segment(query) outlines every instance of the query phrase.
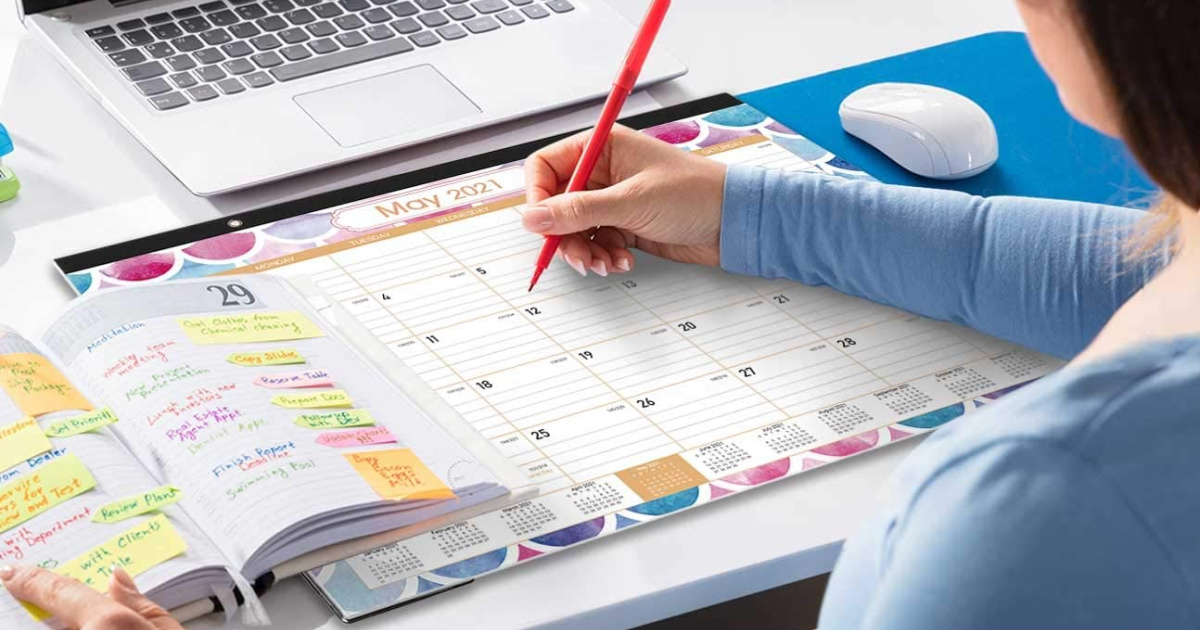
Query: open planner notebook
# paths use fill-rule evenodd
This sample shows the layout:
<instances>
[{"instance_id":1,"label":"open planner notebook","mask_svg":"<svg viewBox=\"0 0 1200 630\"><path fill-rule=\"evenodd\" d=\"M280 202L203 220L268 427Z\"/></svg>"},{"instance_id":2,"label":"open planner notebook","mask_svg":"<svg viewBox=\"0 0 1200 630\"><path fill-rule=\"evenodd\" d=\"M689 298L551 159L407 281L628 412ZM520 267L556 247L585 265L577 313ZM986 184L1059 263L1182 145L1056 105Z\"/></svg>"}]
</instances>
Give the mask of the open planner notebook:
<instances>
[{"instance_id":1,"label":"open planner notebook","mask_svg":"<svg viewBox=\"0 0 1200 630\"><path fill-rule=\"evenodd\" d=\"M99 293L76 301L36 342L0 329L0 562L32 563L73 576L103 591L112 566L121 564L156 601L169 608L213 598L230 604L260 576L309 569L411 534L412 529L492 500L498 506L509 497L505 481L527 486L522 475L439 398L343 313L321 314L287 280L262 276L175 283ZM32 614L0 592L0 628L40 627Z\"/></svg>"},{"instance_id":2,"label":"open planner notebook","mask_svg":"<svg viewBox=\"0 0 1200 630\"><path fill-rule=\"evenodd\" d=\"M334 301L341 304L542 489L538 497L436 529L309 572L306 577L346 620L361 617L563 549L932 430L1057 367L1055 360L961 328L820 288L782 280L748 278L642 256L630 275L582 278L564 264L554 263L534 292L525 292L541 240L520 229L524 184L520 160L537 147L536 143L107 248L59 260L60 268L78 292L106 294L108 287L165 283L180 277L237 278L256 273L311 277ZM627 120L660 139L725 163L748 163L833 177L867 178L865 174L731 96L718 96Z\"/></svg>"}]
</instances>

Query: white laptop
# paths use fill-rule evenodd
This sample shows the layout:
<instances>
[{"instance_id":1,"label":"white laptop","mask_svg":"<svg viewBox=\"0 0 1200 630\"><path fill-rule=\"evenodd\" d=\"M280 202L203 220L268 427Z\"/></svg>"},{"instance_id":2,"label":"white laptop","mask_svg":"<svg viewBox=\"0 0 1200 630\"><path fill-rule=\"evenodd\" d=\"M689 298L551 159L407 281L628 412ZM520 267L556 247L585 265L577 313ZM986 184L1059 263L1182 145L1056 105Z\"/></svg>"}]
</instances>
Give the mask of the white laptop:
<instances>
[{"instance_id":1,"label":"white laptop","mask_svg":"<svg viewBox=\"0 0 1200 630\"><path fill-rule=\"evenodd\" d=\"M526 115L600 97L608 92L635 28L603 0L145 0L115 3L107 0L20 0L27 26L86 89L196 195L212 195L375 154ZM683 63L657 46L643 70L641 86L685 74Z\"/></svg>"}]
</instances>

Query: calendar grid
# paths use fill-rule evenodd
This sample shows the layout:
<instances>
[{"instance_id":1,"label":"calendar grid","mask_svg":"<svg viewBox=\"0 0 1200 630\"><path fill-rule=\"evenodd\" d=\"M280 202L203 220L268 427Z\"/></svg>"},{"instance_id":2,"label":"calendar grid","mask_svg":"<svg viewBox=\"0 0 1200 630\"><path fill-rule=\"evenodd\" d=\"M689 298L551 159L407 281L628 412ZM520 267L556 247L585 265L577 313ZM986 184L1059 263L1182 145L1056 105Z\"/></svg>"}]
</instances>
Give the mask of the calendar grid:
<instances>
[{"instance_id":1,"label":"calendar grid","mask_svg":"<svg viewBox=\"0 0 1200 630\"><path fill-rule=\"evenodd\" d=\"M808 327L796 316L785 309L781 308L781 304L774 300L772 295L764 295L760 289L754 289L768 304L792 318L797 324L811 331L821 339L832 344L832 348L848 358L861 368L874 376L882 382L887 383L885 379L866 366L857 361L841 347L837 344L835 339L825 337ZM838 336L849 334L853 330L837 335ZM778 293L778 295L786 297L785 293Z\"/></svg>"},{"instance_id":2,"label":"calendar grid","mask_svg":"<svg viewBox=\"0 0 1200 630\"><path fill-rule=\"evenodd\" d=\"M528 468L546 462L550 482L561 479L573 484L588 480L582 473L605 472L606 457L625 461L642 453L673 454L756 423L796 419L804 413L867 393L881 396L895 385L882 370L902 370L915 360L904 354L904 347L923 342L920 331L885 343L874 366L838 343L854 342L849 336L911 316L883 307L861 307L836 295L814 294L804 317L774 300L787 298L780 290L695 277L659 289L648 302L638 294L636 280L594 279L587 284L551 276L535 297L525 295L522 261L536 246L520 241L521 203L509 200L475 214L490 217L480 228L460 225L447 234L435 227L402 236L410 242L393 246L413 251L416 274L389 268L403 253L390 254L385 265L374 259L363 268L334 261L382 311L366 320L378 331L386 318L400 327L389 334L414 339L428 358L415 361L420 370L444 370L448 376L430 381L442 388L464 387L472 392L469 402L454 405L467 416L466 404L491 440L515 439L514 453L537 453L538 459L519 458ZM700 397L714 404L695 407L696 415L650 409L659 393L722 377L732 377L738 386ZM717 316L758 299L771 307L743 321L733 337L706 339L686 333L690 320ZM557 357L574 366L550 382L535 381L500 394L474 390L513 372L535 372ZM822 343L834 350L818 361L766 379L754 379L753 363L785 360L802 348ZM609 410L613 404L624 404L632 414L588 427L543 447L538 443L552 426ZM515 315L521 321L478 343L467 340L443 349L436 338L452 327L486 327L486 322ZM583 355L612 342L630 346L661 329L670 340L644 350L645 358L628 348L621 357L589 363ZM457 278L455 286L426 301L420 285L449 277ZM379 297L413 288L419 292L413 303L390 307ZM931 373L946 367L936 361L943 336L929 335L934 361ZM553 304L577 304L575 312L546 314L541 311ZM478 251L479 247L506 235L519 240ZM771 160L805 166L798 158L774 155ZM639 439L640 446L618 439L623 429ZM618 293L599 298L602 285ZM983 356L974 345L962 338L962 345ZM886 343L897 344L898 350L889 357ZM592 301L604 302L605 310L593 309ZM365 272L375 281L368 283L358 277ZM779 316L790 323L782 330ZM746 343L767 336L765 342ZM894 394L880 400L898 400Z\"/></svg>"},{"instance_id":3,"label":"calendar grid","mask_svg":"<svg viewBox=\"0 0 1200 630\"><path fill-rule=\"evenodd\" d=\"M595 372L570 350L558 342L556 338L550 335L540 326L539 322L535 321L529 313L522 310L517 306L508 301L503 295L498 292L488 283L484 282L497 296L508 304L531 324L539 329L548 338L552 341L577 364L587 370L592 374L592 376L602 383L619 399L627 404L632 404L607 382L607 380ZM645 419L661 431L663 435L669 438L681 451L685 448L671 437L669 433L663 431L655 424L653 420L634 406L630 406L636 411ZM460 260L451 252L448 249L446 253L462 264L464 269L468 269L464 263ZM579 481L564 471L574 485ZM514 207L513 211L519 218L522 214ZM435 242L437 242L435 238L430 238ZM602 452L597 454L604 454Z\"/></svg>"},{"instance_id":4,"label":"calendar grid","mask_svg":"<svg viewBox=\"0 0 1200 630\"><path fill-rule=\"evenodd\" d=\"M508 418L493 406L485 399L482 400L491 407L494 413L505 421L510 427L514 433L518 431ZM333 263L339 267L348 277L352 278L366 294L366 287L365 289L352 274L347 273L342 265L337 261L333 259ZM449 365L444 361L442 361L444 367L452 371L459 378L461 383L469 386L469 382L454 370L453 366ZM416 336L400 318L392 313L393 318L402 326L415 338ZM553 461L534 444L532 446L540 452L547 461ZM437 354L436 349L426 348L432 353ZM367 293L368 296L373 300L375 299L373 294ZM386 306L380 305L387 312ZM427 238L427 235L421 234ZM501 437L506 434L501 434Z\"/></svg>"},{"instance_id":5,"label":"calendar grid","mask_svg":"<svg viewBox=\"0 0 1200 630\"><path fill-rule=\"evenodd\" d=\"M764 399L782 413L787 414L787 412L772 401L769 397L765 396L751 385L745 382L746 386ZM621 289L631 298L653 313L654 311L645 306L637 297L631 293L632 287L622 285ZM720 366L732 376L732 368L727 367L721 362L717 360L707 353L705 353L715 363ZM702 352L705 351L684 335L677 333L694 347ZM670 324L655 313L656 317L659 317L660 322L664 325L670 328ZM671 328L672 332L676 329Z\"/></svg>"},{"instance_id":6,"label":"calendar grid","mask_svg":"<svg viewBox=\"0 0 1200 630\"><path fill-rule=\"evenodd\" d=\"M799 324L805 324L794 314L772 299L778 295L787 296L783 293L775 291L764 292L759 288L755 288L756 292L771 303L777 310L786 314ZM835 348L873 374L883 382L889 383L888 379L879 374L875 370L856 360L852 354L839 347L835 343ZM972 341L967 335L954 335L981 356L988 356L988 352ZM848 336L858 331L876 326L881 322L875 322L858 328L841 330L834 337ZM935 369L909 377L909 380L944 371L945 367ZM892 320L904 319L912 316L906 313L899 312ZM826 341L835 341L837 340L822 336L813 332Z\"/></svg>"}]
</instances>

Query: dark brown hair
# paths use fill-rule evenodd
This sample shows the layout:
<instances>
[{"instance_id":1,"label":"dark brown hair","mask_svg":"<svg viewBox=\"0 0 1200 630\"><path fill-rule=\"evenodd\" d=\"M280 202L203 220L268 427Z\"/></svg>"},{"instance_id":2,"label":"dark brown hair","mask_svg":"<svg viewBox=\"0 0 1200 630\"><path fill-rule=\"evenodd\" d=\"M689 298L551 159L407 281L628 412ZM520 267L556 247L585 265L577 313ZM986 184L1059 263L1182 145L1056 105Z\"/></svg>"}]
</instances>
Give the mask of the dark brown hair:
<instances>
[{"instance_id":1,"label":"dark brown hair","mask_svg":"<svg viewBox=\"0 0 1200 630\"><path fill-rule=\"evenodd\" d=\"M1175 232L1179 212L1200 209L1200 85L1200 43L1193 39L1200 34L1200 0L1070 0L1085 38L1105 77L1123 138L1149 175L1163 188L1164 202L1156 215L1130 244L1131 254L1142 255L1149 253Z\"/></svg>"}]
</instances>

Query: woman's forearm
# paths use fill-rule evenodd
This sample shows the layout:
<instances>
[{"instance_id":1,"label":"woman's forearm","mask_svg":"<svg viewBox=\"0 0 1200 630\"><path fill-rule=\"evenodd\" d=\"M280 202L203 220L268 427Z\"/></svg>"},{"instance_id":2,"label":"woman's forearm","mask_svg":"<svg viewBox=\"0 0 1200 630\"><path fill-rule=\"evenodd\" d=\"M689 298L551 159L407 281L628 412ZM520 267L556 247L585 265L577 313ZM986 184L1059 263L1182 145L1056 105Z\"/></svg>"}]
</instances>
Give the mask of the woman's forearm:
<instances>
[{"instance_id":1,"label":"woman's forearm","mask_svg":"<svg viewBox=\"0 0 1200 630\"><path fill-rule=\"evenodd\" d=\"M722 221L721 264L728 271L771 278L784 277L812 285L829 285L834 289L937 319L955 322L1065 359L1083 350L1117 308L1148 280L1147 268L1131 269L1121 261L1121 242L1143 213L1136 210L1079 203L1011 197L982 198L955 192L894 186L815 175L736 166L728 172Z\"/></svg>"}]
</instances>

